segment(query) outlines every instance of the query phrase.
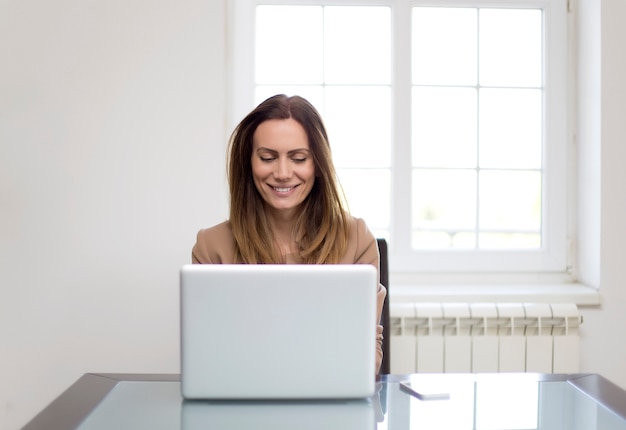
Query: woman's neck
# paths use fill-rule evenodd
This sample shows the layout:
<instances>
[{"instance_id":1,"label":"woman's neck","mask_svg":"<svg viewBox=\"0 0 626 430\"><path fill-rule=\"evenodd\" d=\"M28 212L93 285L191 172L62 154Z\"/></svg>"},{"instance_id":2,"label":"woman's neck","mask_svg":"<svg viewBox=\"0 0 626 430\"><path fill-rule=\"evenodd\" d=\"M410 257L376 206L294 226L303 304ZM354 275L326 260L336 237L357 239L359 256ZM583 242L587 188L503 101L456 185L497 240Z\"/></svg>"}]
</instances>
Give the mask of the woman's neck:
<instances>
[{"instance_id":1,"label":"woman's neck","mask_svg":"<svg viewBox=\"0 0 626 430\"><path fill-rule=\"evenodd\" d=\"M292 254L297 252L297 244L294 236L295 216L281 216L284 214L269 214L268 220L277 247L282 255Z\"/></svg>"}]
</instances>

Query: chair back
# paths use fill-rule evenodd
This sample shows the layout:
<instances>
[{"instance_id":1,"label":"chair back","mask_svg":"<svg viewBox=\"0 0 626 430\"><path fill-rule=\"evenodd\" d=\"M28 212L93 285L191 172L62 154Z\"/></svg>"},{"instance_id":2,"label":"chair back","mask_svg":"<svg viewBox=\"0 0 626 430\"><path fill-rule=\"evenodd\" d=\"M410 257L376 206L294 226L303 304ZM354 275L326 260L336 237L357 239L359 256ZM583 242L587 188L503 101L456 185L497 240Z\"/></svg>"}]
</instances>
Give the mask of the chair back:
<instances>
[{"instance_id":1,"label":"chair back","mask_svg":"<svg viewBox=\"0 0 626 430\"><path fill-rule=\"evenodd\" d=\"M390 374L390 341L391 337L390 330L390 323L389 304L390 296L389 275L388 252L388 248L386 240L383 238L378 238L377 242L379 250L380 259L379 263L380 279L381 284L386 288L387 292L384 302L381 317L381 323L383 326L383 342L382 346L383 354L383 358L379 374Z\"/></svg>"}]
</instances>

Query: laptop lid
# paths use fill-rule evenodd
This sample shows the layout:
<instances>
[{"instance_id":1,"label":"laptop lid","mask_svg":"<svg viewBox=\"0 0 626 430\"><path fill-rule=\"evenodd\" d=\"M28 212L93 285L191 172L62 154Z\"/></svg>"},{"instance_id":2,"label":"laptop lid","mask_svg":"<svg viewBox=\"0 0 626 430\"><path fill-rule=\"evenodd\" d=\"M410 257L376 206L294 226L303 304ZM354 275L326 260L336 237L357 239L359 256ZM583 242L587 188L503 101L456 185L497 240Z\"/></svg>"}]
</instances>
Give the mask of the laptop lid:
<instances>
[{"instance_id":1,"label":"laptop lid","mask_svg":"<svg viewBox=\"0 0 626 430\"><path fill-rule=\"evenodd\" d=\"M371 396L375 388L375 331L377 276L375 268L370 265L186 265L181 270L181 387L184 398L223 399L322 399L359 398Z\"/></svg>"}]
</instances>

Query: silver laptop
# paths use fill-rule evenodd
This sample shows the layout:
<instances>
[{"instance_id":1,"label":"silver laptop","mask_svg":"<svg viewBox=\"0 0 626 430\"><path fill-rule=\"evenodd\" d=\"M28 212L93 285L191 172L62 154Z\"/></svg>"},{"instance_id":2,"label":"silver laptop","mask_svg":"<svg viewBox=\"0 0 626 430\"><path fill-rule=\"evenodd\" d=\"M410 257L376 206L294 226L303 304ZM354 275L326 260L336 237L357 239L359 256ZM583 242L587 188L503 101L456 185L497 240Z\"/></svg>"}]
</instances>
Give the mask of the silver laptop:
<instances>
[{"instance_id":1,"label":"silver laptop","mask_svg":"<svg viewBox=\"0 0 626 430\"><path fill-rule=\"evenodd\" d=\"M375 388L375 333L377 274L372 265L186 265L181 270L181 387L183 397L189 399L332 399L363 398L373 395Z\"/></svg>"}]
</instances>

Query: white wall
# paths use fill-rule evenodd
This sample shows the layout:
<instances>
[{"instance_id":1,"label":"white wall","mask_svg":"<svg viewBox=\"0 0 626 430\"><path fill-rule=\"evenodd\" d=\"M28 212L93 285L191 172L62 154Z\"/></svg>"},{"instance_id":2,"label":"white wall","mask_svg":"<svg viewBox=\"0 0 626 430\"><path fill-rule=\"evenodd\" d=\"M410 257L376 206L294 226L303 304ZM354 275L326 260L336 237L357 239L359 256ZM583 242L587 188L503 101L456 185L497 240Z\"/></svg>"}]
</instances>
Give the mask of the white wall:
<instances>
[{"instance_id":1,"label":"white wall","mask_svg":"<svg viewBox=\"0 0 626 430\"><path fill-rule=\"evenodd\" d=\"M225 45L224 2L212 0L105 0L0 0L0 430L19 428L85 372L178 372L178 268L188 261L197 230L225 219L227 209L224 166L225 128Z\"/></svg>"},{"instance_id":2,"label":"white wall","mask_svg":"<svg viewBox=\"0 0 626 430\"><path fill-rule=\"evenodd\" d=\"M579 181L583 194L580 204L581 212L586 215L587 228L582 230L584 240L580 259L582 280L599 285L602 305L598 308L583 311L584 322L581 327L582 343L581 371L599 373L626 389L626 344L624 333L626 326L626 254L624 250L626 243L626 79L626 53L623 47L626 31L623 22L626 17L626 3L622 0L579 0L581 27L581 34L579 110L581 125L580 141L581 155L587 165L597 166L583 171ZM599 250L599 265L592 261L597 256L587 252L590 248Z\"/></svg>"},{"instance_id":3,"label":"white wall","mask_svg":"<svg viewBox=\"0 0 626 430\"><path fill-rule=\"evenodd\" d=\"M212 0L90 0L0 0L0 267L0 430L17 429L85 372L178 372L178 267L188 261L197 230L225 219L227 207L223 165L226 131L225 2ZM581 253L582 275L599 284L603 303L599 309L584 309L582 371L602 373L626 389L626 343L621 338L626 322L626 273L622 256L626 235L626 181L625 156L626 68L622 44L626 30L620 23L626 16L626 4L621 0L578 0L588 19L580 27L592 45L580 54L581 74L588 76L581 86L581 147L596 155L599 169L590 168L579 181L590 190L580 205L595 204L582 220L591 226L582 237L598 252ZM593 258L601 260L595 273Z\"/></svg>"}]
</instances>

